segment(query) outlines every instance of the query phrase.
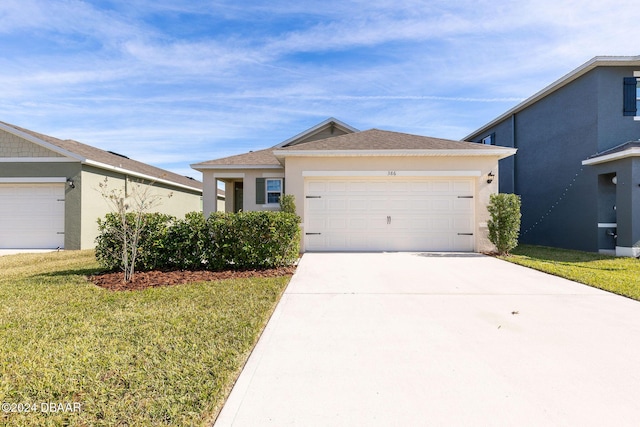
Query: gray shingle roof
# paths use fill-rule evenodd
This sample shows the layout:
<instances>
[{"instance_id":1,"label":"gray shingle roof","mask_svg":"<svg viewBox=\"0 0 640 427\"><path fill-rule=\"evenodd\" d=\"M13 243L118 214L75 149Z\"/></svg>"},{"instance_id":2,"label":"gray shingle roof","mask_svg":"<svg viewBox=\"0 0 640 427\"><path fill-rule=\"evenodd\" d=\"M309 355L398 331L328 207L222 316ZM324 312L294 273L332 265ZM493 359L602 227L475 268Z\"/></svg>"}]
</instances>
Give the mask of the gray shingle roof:
<instances>
[{"instance_id":1,"label":"gray shingle roof","mask_svg":"<svg viewBox=\"0 0 640 427\"><path fill-rule=\"evenodd\" d=\"M72 140L63 140L50 136L42 134L14 125L3 122L0 122L4 125L46 142L68 152L87 160L145 175L200 190L204 187L201 182L157 167L115 154Z\"/></svg>"},{"instance_id":2,"label":"gray shingle roof","mask_svg":"<svg viewBox=\"0 0 640 427\"><path fill-rule=\"evenodd\" d=\"M295 145L281 147L275 146L271 148L261 150L203 162L192 165L195 169L211 167L217 168L246 166L281 167L281 163L277 159L275 155L282 151L289 152L300 151L301 153L307 151L374 150L495 150L503 151L506 147L491 146L464 141L459 141L374 129L358 132L307 142Z\"/></svg>"},{"instance_id":3,"label":"gray shingle roof","mask_svg":"<svg viewBox=\"0 0 640 427\"><path fill-rule=\"evenodd\" d=\"M500 150L505 148L463 141L458 141L382 130L373 129L365 131L348 134L288 147L282 147L282 151L337 150L463 150L467 149L480 150Z\"/></svg>"},{"instance_id":4,"label":"gray shingle roof","mask_svg":"<svg viewBox=\"0 0 640 427\"><path fill-rule=\"evenodd\" d=\"M592 159L612 154L624 151L628 149L635 148L640 148L640 141L630 141L596 154L592 155L587 159Z\"/></svg>"},{"instance_id":5,"label":"gray shingle roof","mask_svg":"<svg viewBox=\"0 0 640 427\"><path fill-rule=\"evenodd\" d=\"M203 162L192 165L196 170L200 166L233 166L244 165L267 166L281 166L273 153L275 147L270 148L227 157Z\"/></svg>"}]
</instances>

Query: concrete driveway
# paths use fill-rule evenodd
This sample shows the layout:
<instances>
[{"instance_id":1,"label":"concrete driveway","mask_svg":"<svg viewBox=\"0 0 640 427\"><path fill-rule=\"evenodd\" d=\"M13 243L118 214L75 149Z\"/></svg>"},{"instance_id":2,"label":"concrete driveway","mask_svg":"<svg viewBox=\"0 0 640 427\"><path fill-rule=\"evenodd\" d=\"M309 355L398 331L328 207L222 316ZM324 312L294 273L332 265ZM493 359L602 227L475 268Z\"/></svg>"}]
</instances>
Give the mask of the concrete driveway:
<instances>
[{"instance_id":1,"label":"concrete driveway","mask_svg":"<svg viewBox=\"0 0 640 427\"><path fill-rule=\"evenodd\" d=\"M550 426L634 426L640 423L640 303L572 282L485 256L473 254L369 253L361 254L305 253L298 269L217 420L215 426Z\"/></svg>"}]
</instances>

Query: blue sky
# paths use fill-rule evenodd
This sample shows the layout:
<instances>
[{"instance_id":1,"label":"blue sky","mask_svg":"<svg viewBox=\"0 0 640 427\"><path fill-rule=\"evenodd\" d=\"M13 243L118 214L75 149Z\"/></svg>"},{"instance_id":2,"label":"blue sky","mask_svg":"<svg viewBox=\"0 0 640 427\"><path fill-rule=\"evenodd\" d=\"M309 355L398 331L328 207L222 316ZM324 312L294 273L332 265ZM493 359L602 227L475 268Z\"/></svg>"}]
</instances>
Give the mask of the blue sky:
<instances>
[{"instance_id":1,"label":"blue sky","mask_svg":"<svg viewBox=\"0 0 640 427\"><path fill-rule=\"evenodd\" d=\"M73 139L200 179L200 173L189 168L189 164L272 146L332 116L362 130L377 128L452 139L459 139L596 55L640 55L640 9L635 1L499 0L444 0L268 1L129 0L93 1L62 0L1 0L0 5L0 120L63 139Z\"/></svg>"}]
</instances>

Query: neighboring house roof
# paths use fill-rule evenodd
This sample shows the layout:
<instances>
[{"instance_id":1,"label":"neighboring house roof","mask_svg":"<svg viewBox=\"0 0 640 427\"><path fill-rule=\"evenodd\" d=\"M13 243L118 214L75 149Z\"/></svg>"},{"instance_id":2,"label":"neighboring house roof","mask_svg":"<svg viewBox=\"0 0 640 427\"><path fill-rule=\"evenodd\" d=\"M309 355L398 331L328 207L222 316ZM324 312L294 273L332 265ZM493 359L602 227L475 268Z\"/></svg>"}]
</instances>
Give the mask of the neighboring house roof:
<instances>
[{"instance_id":1,"label":"neighboring house roof","mask_svg":"<svg viewBox=\"0 0 640 427\"><path fill-rule=\"evenodd\" d=\"M166 184L187 188L193 190L202 191L203 186L200 181L140 162L118 154L106 151L72 140L63 140L36 132L0 121L0 129L7 131L51 150L63 156L72 158L85 164L108 170L112 170L146 179L156 180Z\"/></svg>"},{"instance_id":2,"label":"neighboring house roof","mask_svg":"<svg viewBox=\"0 0 640 427\"><path fill-rule=\"evenodd\" d=\"M512 108L467 136L462 139L466 140L470 139L488 130L497 124L528 107L543 98L565 86L589 72L598 67L605 66L615 66L619 67L628 66L640 66L640 56L596 56L549 85Z\"/></svg>"},{"instance_id":3,"label":"neighboring house roof","mask_svg":"<svg viewBox=\"0 0 640 427\"><path fill-rule=\"evenodd\" d=\"M591 156L582 162L583 165L592 165L617 160L628 157L636 156L640 156L640 141L630 141Z\"/></svg>"}]
</instances>

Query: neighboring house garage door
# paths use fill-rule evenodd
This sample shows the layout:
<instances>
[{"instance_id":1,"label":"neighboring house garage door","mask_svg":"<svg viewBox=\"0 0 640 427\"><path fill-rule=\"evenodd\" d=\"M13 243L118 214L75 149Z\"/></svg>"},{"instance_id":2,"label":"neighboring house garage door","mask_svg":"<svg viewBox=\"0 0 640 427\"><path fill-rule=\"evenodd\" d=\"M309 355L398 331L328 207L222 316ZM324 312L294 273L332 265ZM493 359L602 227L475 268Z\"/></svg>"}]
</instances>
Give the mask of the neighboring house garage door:
<instances>
[{"instance_id":1,"label":"neighboring house garage door","mask_svg":"<svg viewBox=\"0 0 640 427\"><path fill-rule=\"evenodd\" d=\"M326 179L308 178L305 183L305 250L313 251L474 251L474 180L467 178L398 178L389 179L371 178Z\"/></svg>"},{"instance_id":2,"label":"neighboring house garage door","mask_svg":"<svg viewBox=\"0 0 640 427\"><path fill-rule=\"evenodd\" d=\"M64 184L0 184L0 248L55 248L64 246L64 195L65 188Z\"/></svg>"}]
</instances>

